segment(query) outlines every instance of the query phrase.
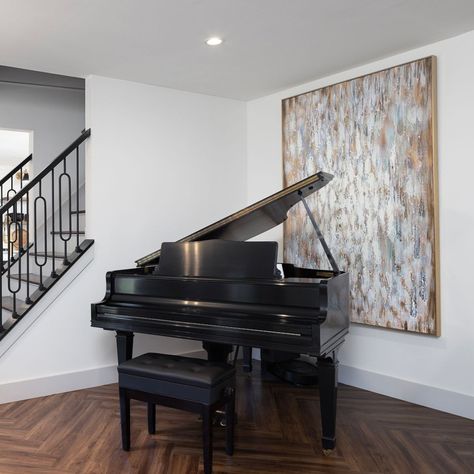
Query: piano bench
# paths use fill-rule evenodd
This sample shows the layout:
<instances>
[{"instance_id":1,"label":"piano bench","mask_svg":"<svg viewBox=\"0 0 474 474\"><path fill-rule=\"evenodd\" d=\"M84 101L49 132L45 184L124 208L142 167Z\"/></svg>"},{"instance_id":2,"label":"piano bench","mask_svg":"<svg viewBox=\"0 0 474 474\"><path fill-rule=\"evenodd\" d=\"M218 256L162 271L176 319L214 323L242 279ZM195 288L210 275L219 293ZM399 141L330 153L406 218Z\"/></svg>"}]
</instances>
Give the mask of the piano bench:
<instances>
[{"instance_id":1,"label":"piano bench","mask_svg":"<svg viewBox=\"0 0 474 474\"><path fill-rule=\"evenodd\" d=\"M122 441L122 448L127 451L130 449L130 399L145 401L148 405L148 429L150 434L155 434L155 408L156 404L198 413L202 416L203 428L204 473L208 474L212 472L212 418L216 409L225 406L226 418L226 454L233 455L235 396L235 368L227 364L186 357L153 353L148 353L124 362L118 365Z\"/></svg>"}]
</instances>

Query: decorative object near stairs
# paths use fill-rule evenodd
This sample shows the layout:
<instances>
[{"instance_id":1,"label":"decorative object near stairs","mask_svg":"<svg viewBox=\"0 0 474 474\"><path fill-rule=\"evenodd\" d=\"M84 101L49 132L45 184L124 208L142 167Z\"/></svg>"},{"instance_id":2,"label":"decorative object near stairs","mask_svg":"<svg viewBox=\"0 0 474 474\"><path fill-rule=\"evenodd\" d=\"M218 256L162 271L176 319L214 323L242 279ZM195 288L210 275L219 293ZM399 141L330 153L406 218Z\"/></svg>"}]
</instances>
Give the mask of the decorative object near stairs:
<instances>
[{"instance_id":1,"label":"decorative object near stairs","mask_svg":"<svg viewBox=\"0 0 474 474\"><path fill-rule=\"evenodd\" d=\"M35 305L49 290L93 244L93 240L83 238L85 233L81 226L81 217L86 212L81 206L80 194L83 189L84 165L80 147L91 134L90 129L85 131L51 163L28 183L23 186L23 179L19 190L15 190L13 184L13 175L19 171L23 177L23 168L32 159L31 155L0 181L1 204L0 217L2 223L0 300L2 308L0 322L0 340L4 337Z\"/></svg>"},{"instance_id":2,"label":"decorative object near stairs","mask_svg":"<svg viewBox=\"0 0 474 474\"><path fill-rule=\"evenodd\" d=\"M5 176L0 180L0 205L2 206L17 193L17 190L15 189L14 180L17 173L20 173L20 177L19 181L20 185L20 190L22 190L25 182L23 178L25 174L24 168L32 159L32 154L31 154L16 166Z\"/></svg>"}]
</instances>

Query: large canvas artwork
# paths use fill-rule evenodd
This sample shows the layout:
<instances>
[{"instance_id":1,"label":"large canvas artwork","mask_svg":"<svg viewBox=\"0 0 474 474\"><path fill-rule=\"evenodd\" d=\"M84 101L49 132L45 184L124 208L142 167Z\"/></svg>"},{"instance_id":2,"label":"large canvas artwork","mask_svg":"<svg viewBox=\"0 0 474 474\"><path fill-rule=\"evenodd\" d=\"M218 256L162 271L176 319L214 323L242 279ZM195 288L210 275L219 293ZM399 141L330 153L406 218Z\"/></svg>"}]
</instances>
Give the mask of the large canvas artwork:
<instances>
[{"instance_id":1,"label":"large canvas artwork","mask_svg":"<svg viewBox=\"0 0 474 474\"><path fill-rule=\"evenodd\" d=\"M439 320L437 186L435 128L435 57L429 57L283 100L283 162L285 187L318 171L331 172L335 177L330 184L307 199L340 268L350 272L351 286L352 322L434 335L440 334ZM302 205L292 208L284 229L284 259L305 267L330 268Z\"/></svg>"}]
</instances>

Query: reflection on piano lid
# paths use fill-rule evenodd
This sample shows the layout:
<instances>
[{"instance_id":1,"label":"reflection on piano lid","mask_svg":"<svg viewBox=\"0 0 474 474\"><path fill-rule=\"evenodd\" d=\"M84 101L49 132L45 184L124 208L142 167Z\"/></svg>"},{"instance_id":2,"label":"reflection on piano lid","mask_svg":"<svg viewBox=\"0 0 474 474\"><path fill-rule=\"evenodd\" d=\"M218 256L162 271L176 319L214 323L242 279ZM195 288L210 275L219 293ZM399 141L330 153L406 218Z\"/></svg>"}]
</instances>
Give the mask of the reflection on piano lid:
<instances>
[{"instance_id":1,"label":"reflection on piano lid","mask_svg":"<svg viewBox=\"0 0 474 474\"><path fill-rule=\"evenodd\" d=\"M264 199L181 239L177 242L189 242L213 239L220 239L240 241L244 241L256 236L282 223L287 217L287 213L291 207L327 184L334 178L330 173L319 172L276 193ZM159 260L161 250L158 250L136 261L138 266L155 265Z\"/></svg>"}]
</instances>

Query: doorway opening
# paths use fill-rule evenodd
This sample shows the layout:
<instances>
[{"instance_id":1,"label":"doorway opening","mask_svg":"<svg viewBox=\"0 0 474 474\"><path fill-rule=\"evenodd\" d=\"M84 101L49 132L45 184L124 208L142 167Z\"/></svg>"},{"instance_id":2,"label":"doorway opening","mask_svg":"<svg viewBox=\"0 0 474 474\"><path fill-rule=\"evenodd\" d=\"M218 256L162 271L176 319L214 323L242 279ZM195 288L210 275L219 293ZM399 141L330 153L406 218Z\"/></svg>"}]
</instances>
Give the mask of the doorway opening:
<instances>
[{"instance_id":1,"label":"doorway opening","mask_svg":"<svg viewBox=\"0 0 474 474\"><path fill-rule=\"evenodd\" d=\"M32 131L6 129L0 128L0 184L1 208L4 205L28 184L32 177L32 171L31 160L33 135ZM18 205L14 206L14 211L2 213L1 225L2 229L2 268L4 262L14 262L19 253L23 251L19 243L27 243L27 214L23 208L23 198L21 198Z\"/></svg>"},{"instance_id":2,"label":"doorway opening","mask_svg":"<svg viewBox=\"0 0 474 474\"><path fill-rule=\"evenodd\" d=\"M0 180L11 172L15 167L29 156L32 152L33 132L31 131L4 129L0 128ZM13 189L16 191L21 188L22 180L24 187L25 181L31 179L32 168L30 163L24 166L22 173L16 173L13 177Z\"/></svg>"}]
</instances>

